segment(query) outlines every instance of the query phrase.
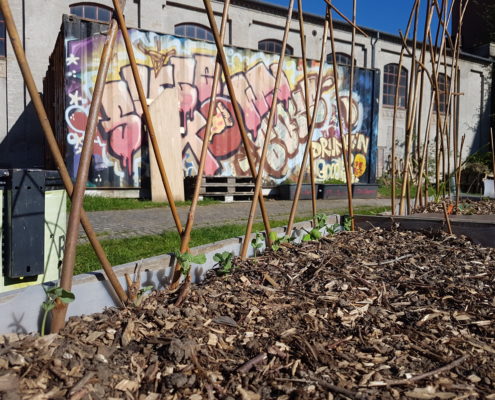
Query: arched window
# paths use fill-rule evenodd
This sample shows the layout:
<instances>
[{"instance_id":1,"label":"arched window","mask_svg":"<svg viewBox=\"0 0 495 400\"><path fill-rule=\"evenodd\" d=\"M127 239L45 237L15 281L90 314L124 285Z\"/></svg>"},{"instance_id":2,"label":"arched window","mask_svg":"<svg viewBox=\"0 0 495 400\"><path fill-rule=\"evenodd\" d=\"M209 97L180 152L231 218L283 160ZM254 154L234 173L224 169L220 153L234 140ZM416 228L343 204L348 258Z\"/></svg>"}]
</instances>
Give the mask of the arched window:
<instances>
[{"instance_id":1,"label":"arched window","mask_svg":"<svg viewBox=\"0 0 495 400\"><path fill-rule=\"evenodd\" d=\"M275 53L281 54L280 53L282 49L282 42L278 40L274 39L268 39L258 42L258 50ZM293 55L293 50L292 46L286 45L286 49L285 54L288 55Z\"/></svg>"},{"instance_id":2,"label":"arched window","mask_svg":"<svg viewBox=\"0 0 495 400\"><path fill-rule=\"evenodd\" d=\"M351 57L345 53L337 52L336 55L336 60L338 65L346 65L351 66ZM327 55L327 62L331 64L333 64L333 53L331 53ZM356 67L356 63L355 61L355 65Z\"/></svg>"},{"instance_id":3,"label":"arched window","mask_svg":"<svg viewBox=\"0 0 495 400\"><path fill-rule=\"evenodd\" d=\"M6 55L6 34L5 21L2 13L0 10L0 57L5 57Z\"/></svg>"},{"instance_id":4,"label":"arched window","mask_svg":"<svg viewBox=\"0 0 495 400\"><path fill-rule=\"evenodd\" d=\"M438 87L439 97L438 110L443 114L447 112L448 102L448 96L450 89L450 78L443 73L439 73L438 78ZM435 112L437 109L437 104L435 100L434 106Z\"/></svg>"},{"instance_id":5,"label":"arched window","mask_svg":"<svg viewBox=\"0 0 495 400\"><path fill-rule=\"evenodd\" d=\"M383 96L383 105L388 106L395 106L395 97L396 93L398 76L399 72L399 65L394 63L385 65L384 69ZM398 99L397 104L399 108L405 108L407 104L408 76L408 71L403 66L401 69L401 76L399 82Z\"/></svg>"},{"instance_id":6,"label":"arched window","mask_svg":"<svg viewBox=\"0 0 495 400\"><path fill-rule=\"evenodd\" d=\"M96 21L106 23L110 22L112 15L112 9L104 6L92 3L76 3L71 5L70 6L70 13L79 17Z\"/></svg>"},{"instance_id":7,"label":"arched window","mask_svg":"<svg viewBox=\"0 0 495 400\"><path fill-rule=\"evenodd\" d=\"M214 41L213 34L209 28L198 24L192 23L185 23L176 25L174 31L176 35L187 37L193 39L205 40L210 41Z\"/></svg>"}]
</instances>

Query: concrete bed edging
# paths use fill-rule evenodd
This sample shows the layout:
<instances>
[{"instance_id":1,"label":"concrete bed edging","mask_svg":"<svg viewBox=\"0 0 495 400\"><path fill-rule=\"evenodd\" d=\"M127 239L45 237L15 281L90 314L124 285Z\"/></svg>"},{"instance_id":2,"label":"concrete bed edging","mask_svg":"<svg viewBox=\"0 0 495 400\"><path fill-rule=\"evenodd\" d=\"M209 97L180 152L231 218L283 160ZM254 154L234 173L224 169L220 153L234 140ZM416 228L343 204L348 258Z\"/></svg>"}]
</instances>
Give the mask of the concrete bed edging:
<instances>
[{"instance_id":1,"label":"concrete bed edging","mask_svg":"<svg viewBox=\"0 0 495 400\"><path fill-rule=\"evenodd\" d=\"M32 286L0 294L0 334L39 332L43 315L41 305L46 299L45 292L41 284ZM84 315L102 312L105 308L118 306L119 302L104 275L103 270L74 276L72 291L75 295L75 301L69 305L67 317ZM175 262L175 257L169 254L165 254L113 267L115 272L122 286L126 288L124 274L128 272L132 277L137 263L141 263L141 287L152 286L156 289L164 289L169 283ZM191 249L191 254L205 254L207 259L206 263L202 265L192 265L191 271L194 283L198 283L203 280L207 271L214 268L216 264L212 257L218 252L231 251L234 255L239 255L244 235L196 247ZM311 220L294 224L294 235L299 242L303 235L311 229ZM340 223L340 216L331 214L328 218L328 224ZM286 232L286 227L272 229L279 234ZM249 245L248 255L253 256L253 249ZM48 282L44 285L55 285L57 282Z\"/></svg>"}]
</instances>

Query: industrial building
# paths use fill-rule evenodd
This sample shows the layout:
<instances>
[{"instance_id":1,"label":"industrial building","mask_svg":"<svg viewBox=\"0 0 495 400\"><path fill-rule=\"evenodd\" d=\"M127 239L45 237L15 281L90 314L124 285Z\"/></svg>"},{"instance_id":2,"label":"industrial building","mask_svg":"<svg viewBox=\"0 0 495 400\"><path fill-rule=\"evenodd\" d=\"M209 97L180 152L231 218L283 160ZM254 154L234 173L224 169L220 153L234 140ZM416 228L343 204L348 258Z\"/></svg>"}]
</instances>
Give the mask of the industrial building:
<instances>
[{"instance_id":1,"label":"industrial building","mask_svg":"<svg viewBox=\"0 0 495 400\"><path fill-rule=\"evenodd\" d=\"M77 133L84 130L84 105L91 99L74 89L72 79L87 84L95 74L94 67L98 63L97 50L111 13L112 1L72 3L61 0L11 0L10 4L38 87L44 87L47 108L53 107L52 114L63 111L63 117L54 115L57 134L73 176L77 167ZM195 175L194 150L201 138L200 118L208 96L206 89L195 84L214 66L214 48L207 18L201 0L135 0L128 1L125 10L128 26L135 29L133 38L139 60L148 66L148 97L151 105L165 89L179 101L181 111L167 122L177 119L182 165L179 175ZM355 58L360 86L352 89L356 111L354 179L370 183L390 168L391 135L399 56L402 46L401 37L362 27L367 36L357 33ZM51 163L44 150L43 138L3 25L0 24L0 168L45 168ZM277 61L287 13L286 8L254 0L234 0L231 5L225 42L232 57L243 57L245 65L236 69L247 77L238 87L251 90L254 101L246 95L245 103L264 100L256 88L259 83L250 82L248 73L264 59L264 65L252 79L259 80L261 73L267 86L273 77L270 68ZM484 146L489 140L493 63L493 52L481 50L494 45L485 44L461 53L459 65L460 93L458 97L458 125L460 134L466 134L465 156ZM153 165L142 167L151 158L145 141L130 135L125 143L112 142L110 128L104 128L113 119L109 111L101 123L101 147L114 149L106 154L101 150L95 150L94 165L88 186L98 190L126 189L125 195L138 196L143 194L143 186L153 186ZM272 163L268 160L267 184L278 184L294 175L305 135L298 131L293 141L291 129L297 129L298 102L297 73L301 55L298 22L293 18L286 56L287 73L288 91L280 100L287 113L287 132L274 136ZM221 134L216 138L209 170L211 175L232 176L248 176L239 145L235 148L235 136L232 132L223 143ZM317 165L318 179L342 178L335 158L340 157L331 136L320 132L314 140L314 157L327 160ZM130 93L132 112L108 103L108 109L120 110L129 125L141 133L140 111L133 99L132 88L125 79L123 59L119 56L109 82L121 81L108 96L115 98ZM320 56L324 18L318 15L304 14L307 54L314 68ZM403 145L410 76L411 58L406 54L399 90L397 129L398 148ZM337 62L344 77L350 63L351 27L346 22L334 21ZM253 112L259 119L251 130L253 141L262 136L263 114L258 107ZM442 64L439 79L446 88L450 83L451 59L447 57L447 65ZM195 87L193 95L200 100L189 109L183 105L189 83ZM219 26L223 5L223 1L212 1ZM318 129L332 132L331 112ZM441 96L440 113L444 116L446 109L446 96ZM90 49L81 47L84 40L95 42ZM228 98L219 112L229 112ZM195 62L203 67L203 76L197 71ZM426 116L429 105L424 101L423 111ZM333 59L328 44L328 63ZM177 73L189 69L191 75ZM229 129L227 118L222 129ZM429 124L436 126L435 115ZM123 80L128 86L121 92ZM432 91L427 82L424 91ZM279 161L281 153L288 161ZM467 25L464 36L472 29ZM164 76L173 70L173 77ZM234 131L236 121L230 121ZM208 58L199 60L198 55Z\"/></svg>"}]
</instances>

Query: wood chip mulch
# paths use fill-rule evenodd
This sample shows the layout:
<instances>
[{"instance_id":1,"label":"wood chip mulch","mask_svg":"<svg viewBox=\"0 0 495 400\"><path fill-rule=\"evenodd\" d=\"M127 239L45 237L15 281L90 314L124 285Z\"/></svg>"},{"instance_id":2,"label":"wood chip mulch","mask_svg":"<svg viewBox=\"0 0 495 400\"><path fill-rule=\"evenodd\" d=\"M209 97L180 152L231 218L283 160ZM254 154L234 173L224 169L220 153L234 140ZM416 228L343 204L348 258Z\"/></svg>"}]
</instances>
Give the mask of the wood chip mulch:
<instances>
[{"instance_id":1,"label":"wood chip mulch","mask_svg":"<svg viewBox=\"0 0 495 400\"><path fill-rule=\"evenodd\" d=\"M495 399L495 249L480 248L463 238L444 235L433 237L427 234L376 230L364 232L343 233L315 242L292 245L245 262L237 261L238 267L233 274L223 277L210 274L203 285L195 286L180 309L172 305L175 295L164 291L154 292L139 306L70 319L61 335L9 335L0 337L0 397L4 399L193 399L257 400L267 399Z\"/></svg>"},{"instance_id":2,"label":"wood chip mulch","mask_svg":"<svg viewBox=\"0 0 495 400\"><path fill-rule=\"evenodd\" d=\"M455 215L495 215L495 200L479 200L481 201L463 200L459 205L459 209L456 209L455 205L455 201L446 200L446 205L451 208L451 212ZM418 207L411 212L416 213L443 213L443 207L442 203L430 203L425 207Z\"/></svg>"}]
</instances>

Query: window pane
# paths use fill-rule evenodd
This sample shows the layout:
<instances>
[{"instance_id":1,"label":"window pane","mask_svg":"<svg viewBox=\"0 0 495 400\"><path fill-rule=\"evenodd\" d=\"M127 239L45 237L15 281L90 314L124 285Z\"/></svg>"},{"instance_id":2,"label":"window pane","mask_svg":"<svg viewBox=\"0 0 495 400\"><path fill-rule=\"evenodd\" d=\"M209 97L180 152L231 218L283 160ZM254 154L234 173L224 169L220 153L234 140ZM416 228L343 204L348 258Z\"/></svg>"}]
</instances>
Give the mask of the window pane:
<instances>
[{"instance_id":1,"label":"window pane","mask_svg":"<svg viewBox=\"0 0 495 400\"><path fill-rule=\"evenodd\" d=\"M179 25L175 27L175 33L176 35L185 36L185 29L184 25Z\"/></svg>"},{"instance_id":2,"label":"window pane","mask_svg":"<svg viewBox=\"0 0 495 400\"><path fill-rule=\"evenodd\" d=\"M111 18L111 13L109 10L101 8L99 8L98 13L98 20L101 21L109 22Z\"/></svg>"},{"instance_id":3,"label":"window pane","mask_svg":"<svg viewBox=\"0 0 495 400\"><path fill-rule=\"evenodd\" d=\"M187 25L189 26L186 26L186 32L185 36L189 37L190 38L195 38L195 27L191 25Z\"/></svg>"},{"instance_id":4,"label":"window pane","mask_svg":"<svg viewBox=\"0 0 495 400\"><path fill-rule=\"evenodd\" d=\"M70 8L70 10L71 14L75 15L79 17L84 17L83 12L83 6L74 6Z\"/></svg>"},{"instance_id":5,"label":"window pane","mask_svg":"<svg viewBox=\"0 0 495 400\"><path fill-rule=\"evenodd\" d=\"M90 19L96 20L97 18L97 12L96 7L92 6L84 6L84 17Z\"/></svg>"}]
</instances>

